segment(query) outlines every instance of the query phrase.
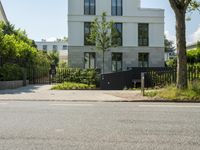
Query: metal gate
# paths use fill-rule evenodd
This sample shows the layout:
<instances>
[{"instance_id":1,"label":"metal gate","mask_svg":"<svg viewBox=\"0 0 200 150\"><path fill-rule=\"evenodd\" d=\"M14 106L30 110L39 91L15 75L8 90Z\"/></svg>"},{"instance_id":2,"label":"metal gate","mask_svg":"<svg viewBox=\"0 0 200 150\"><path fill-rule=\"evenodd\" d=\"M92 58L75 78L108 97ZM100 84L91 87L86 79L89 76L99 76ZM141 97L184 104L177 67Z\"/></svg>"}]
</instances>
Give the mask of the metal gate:
<instances>
[{"instance_id":1,"label":"metal gate","mask_svg":"<svg viewBox=\"0 0 200 150\"><path fill-rule=\"evenodd\" d=\"M50 70L50 65L43 65L41 66L29 66L29 68L27 70L27 79L28 79L30 84L49 84L51 83L50 72L49 74Z\"/></svg>"}]
</instances>

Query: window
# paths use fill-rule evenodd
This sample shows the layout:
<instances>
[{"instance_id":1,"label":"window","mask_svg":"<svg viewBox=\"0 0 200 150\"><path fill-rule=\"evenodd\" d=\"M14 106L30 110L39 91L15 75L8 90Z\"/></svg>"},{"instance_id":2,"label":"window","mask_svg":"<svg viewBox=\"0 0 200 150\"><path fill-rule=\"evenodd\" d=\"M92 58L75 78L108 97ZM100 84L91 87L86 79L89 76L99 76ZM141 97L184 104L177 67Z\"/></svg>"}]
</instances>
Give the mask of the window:
<instances>
[{"instance_id":1,"label":"window","mask_svg":"<svg viewBox=\"0 0 200 150\"><path fill-rule=\"evenodd\" d=\"M58 46L57 45L53 45L53 51L57 51L58 50Z\"/></svg>"},{"instance_id":2,"label":"window","mask_svg":"<svg viewBox=\"0 0 200 150\"><path fill-rule=\"evenodd\" d=\"M142 23L138 25L138 42L139 46L149 46L149 24L143 23Z\"/></svg>"},{"instance_id":3,"label":"window","mask_svg":"<svg viewBox=\"0 0 200 150\"><path fill-rule=\"evenodd\" d=\"M47 51L47 45L43 45L43 50L46 51Z\"/></svg>"},{"instance_id":4,"label":"window","mask_svg":"<svg viewBox=\"0 0 200 150\"><path fill-rule=\"evenodd\" d=\"M87 69L95 69L96 67L96 54L93 52L88 52L84 53L84 68Z\"/></svg>"},{"instance_id":5,"label":"window","mask_svg":"<svg viewBox=\"0 0 200 150\"><path fill-rule=\"evenodd\" d=\"M138 57L139 67L149 67L149 53L139 53Z\"/></svg>"},{"instance_id":6,"label":"window","mask_svg":"<svg viewBox=\"0 0 200 150\"><path fill-rule=\"evenodd\" d=\"M122 34L123 36L122 29L122 23L115 23L113 27L112 36L112 45L122 46L123 45L122 42Z\"/></svg>"},{"instance_id":7,"label":"window","mask_svg":"<svg viewBox=\"0 0 200 150\"><path fill-rule=\"evenodd\" d=\"M88 39L90 35L91 30L90 32L91 28L90 30L91 27L91 23L89 22L85 22L84 25L84 45L94 45L96 44L88 40Z\"/></svg>"},{"instance_id":8,"label":"window","mask_svg":"<svg viewBox=\"0 0 200 150\"><path fill-rule=\"evenodd\" d=\"M87 15L95 15L95 0L84 0L84 14Z\"/></svg>"},{"instance_id":9,"label":"window","mask_svg":"<svg viewBox=\"0 0 200 150\"><path fill-rule=\"evenodd\" d=\"M67 50L68 48L68 46L67 45L63 45L63 50Z\"/></svg>"},{"instance_id":10,"label":"window","mask_svg":"<svg viewBox=\"0 0 200 150\"><path fill-rule=\"evenodd\" d=\"M111 9L112 16L122 16L122 0L111 0L111 5L112 9L111 7L112 11Z\"/></svg>"},{"instance_id":11,"label":"window","mask_svg":"<svg viewBox=\"0 0 200 150\"><path fill-rule=\"evenodd\" d=\"M117 72L122 71L122 53L112 53L112 72Z\"/></svg>"}]
</instances>

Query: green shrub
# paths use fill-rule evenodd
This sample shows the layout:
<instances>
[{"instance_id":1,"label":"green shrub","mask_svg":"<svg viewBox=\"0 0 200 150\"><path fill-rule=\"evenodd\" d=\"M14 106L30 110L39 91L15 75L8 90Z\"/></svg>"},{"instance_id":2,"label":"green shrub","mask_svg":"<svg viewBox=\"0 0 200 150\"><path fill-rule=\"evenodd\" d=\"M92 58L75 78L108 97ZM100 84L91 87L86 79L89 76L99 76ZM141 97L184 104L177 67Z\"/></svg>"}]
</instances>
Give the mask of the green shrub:
<instances>
[{"instance_id":1,"label":"green shrub","mask_svg":"<svg viewBox=\"0 0 200 150\"><path fill-rule=\"evenodd\" d=\"M172 58L174 59L170 59L166 61L166 66L169 67L176 67L177 65L177 58Z\"/></svg>"},{"instance_id":2,"label":"green shrub","mask_svg":"<svg viewBox=\"0 0 200 150\"><path fill-rule=\"evenodd\" d=\"M187 51L187 57L188 63L194 64L195 63L199 63L200 61L200 48L196 48L198 49L195 49Z\"/></svg>"},{"instance_id":3,"label":"green shrub","mask_svg":"<svg viewBox=\"0 0 200 150\"><path fill-rule=\"evenodd\" d=\"M0 81L11 81L18 80L22 80L23 78L22 68L18 65L14 64L4 64L0 69Z\"/></svg>"},{"instance_id":4,"label":"green shrub","mask_svg":"<svg viewBox=\"0 0 200 150\"><path fill-rule=\"evenodd\" d=\"M193 91L197 93L199 93L200 96L200 81L199 80L195 80L197 81L193 81L190 85L189 88Z\"/></svg>"},{"instance_id":5,"label":"green shrub","mask_svg":"<svg viewBox=\"0 0 200 150\"><path fill-rule=\"evenodd\" d=\"M91 85L79 83L68 82L64 82L64 83L59 84L52 87L52 90L83 90L94 89L97 87L95 85Z\"/></svg>"},{"instance_id":6,"label":"green shrub","mask_svg":"<svg viewBox=\"0 0 200 150\"><path fill-rule=\"evenodd\" d=\"M88 70L76 68L58 68L57 71L56 78L56 82L60 83L65 82L71 82L87 84L91 85L92 84L97 85L98 81L98 77L96 71L92 69L86 69Z\"/></svg>"}]
</instances>

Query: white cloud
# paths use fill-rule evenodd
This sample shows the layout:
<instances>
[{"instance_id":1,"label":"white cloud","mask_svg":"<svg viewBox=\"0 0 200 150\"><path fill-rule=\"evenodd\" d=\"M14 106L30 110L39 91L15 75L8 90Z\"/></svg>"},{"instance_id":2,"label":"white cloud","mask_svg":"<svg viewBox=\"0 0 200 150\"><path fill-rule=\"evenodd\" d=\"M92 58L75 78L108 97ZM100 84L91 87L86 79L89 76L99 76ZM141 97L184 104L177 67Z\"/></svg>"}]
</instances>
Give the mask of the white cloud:
<instances>
[{"instance_id":1,"label":"white cloud","mask_svg":"<svg viewBox=\"0 0 200 150\"><path fill-rule=\"evenodd\" d=\"M195 43L200 40L200 24L199 26L195 32L193 33L191 37L192 41L191 42Z\"/></svg>"},{"instance_id":2,"label":"white cloud","mask_svg":"<svg viewBox=\"0 0 200 150\"><path fill-rule=\"evenodd\" d=\"M48 38L47 37L46 41L51 42L57 41L55 40L58 38L52 37Z\"/></svg>"},{"instance_id":3,"label":"white cloud","mask_svg":"<svg viewBox=\"0 0 200 150\"><path fill-rule=\"evenodd\" d=\"M176 43L176 36L170 33L169 31L165 31L165 35L167 39L174 42L174 46Z\"/></svg>"}]
</instances>

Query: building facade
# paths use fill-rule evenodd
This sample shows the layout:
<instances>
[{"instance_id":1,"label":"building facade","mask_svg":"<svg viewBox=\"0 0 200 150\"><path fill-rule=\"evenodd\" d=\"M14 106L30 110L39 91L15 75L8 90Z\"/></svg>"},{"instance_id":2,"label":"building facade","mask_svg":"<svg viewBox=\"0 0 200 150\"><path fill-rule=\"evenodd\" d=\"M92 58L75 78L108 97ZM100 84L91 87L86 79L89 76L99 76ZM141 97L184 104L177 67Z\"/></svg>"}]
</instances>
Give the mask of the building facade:
<instances>
[{"instance_id":1,"label":"building facade","mask_svg":"<svg viewBox=\"0 0 200 150\"><path fill-rule=\"evenodd\" d=\"M8 20L6 16L6 13L5 12L2 4L0 0L0 21L2 21L6 23L8 22Z\"/></svg>"},{"instance_id":2,"label":"building facade","mask_svg":"<svg viewBox=\"0 0 200 150\"><path fill-rule=\"evenodd\" d=\"M59 60L63 62L68 62L68 43L66 42L58 42L54 41L56 42L39 41L40 42L36 42L37 48L37 49L45 51L48 53L49 52L55 51L59 53Z\"/></svg>"},{"instance_id":3,"label":"building facade","mask_svg":"<svg viewBox=\"0 0 200 150\"><path fill-rule=\"evenodd\" d=\"M88 42L87 41L87 37L90 30L90 24L96 17L100 18L102 13L105 12L107 13L107 20L110 21L111 20L115 22L114 26L117 30L120 36L118 40L118 46L109 50L110 51L105 53L105 68L104 72L107 73L127 70L127 68L132 67L164 67L164 10L160 9L151 9L141 8L140 0L68 0L68 42L69 58L68 62L70 67L87 68L95 68L102 69L102 52L96 51L94 45Z\"/></svg>"}]
</instances>

